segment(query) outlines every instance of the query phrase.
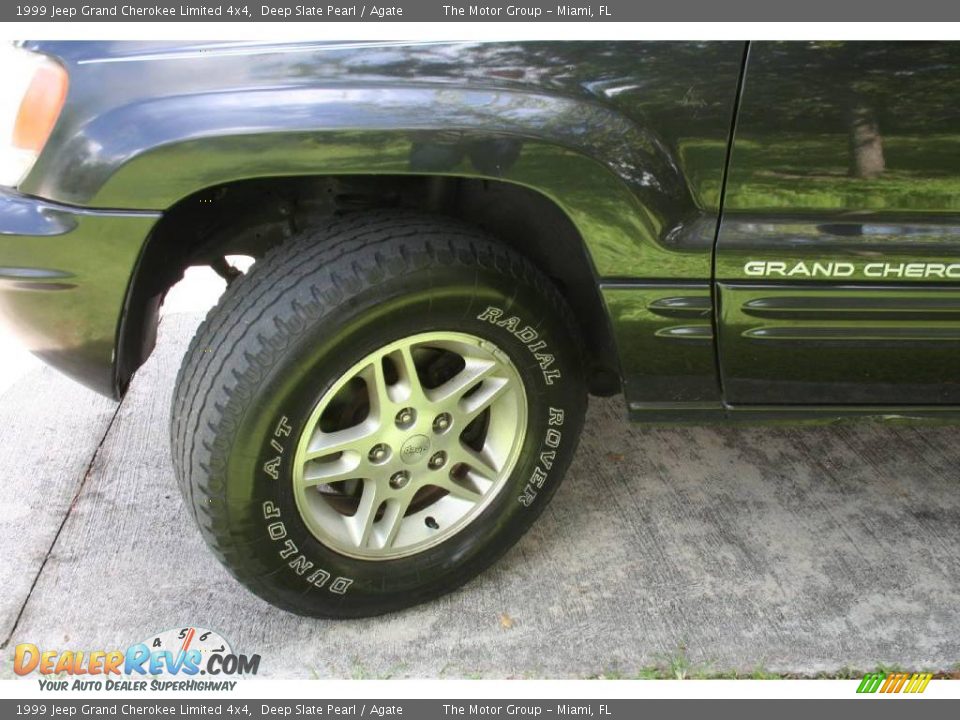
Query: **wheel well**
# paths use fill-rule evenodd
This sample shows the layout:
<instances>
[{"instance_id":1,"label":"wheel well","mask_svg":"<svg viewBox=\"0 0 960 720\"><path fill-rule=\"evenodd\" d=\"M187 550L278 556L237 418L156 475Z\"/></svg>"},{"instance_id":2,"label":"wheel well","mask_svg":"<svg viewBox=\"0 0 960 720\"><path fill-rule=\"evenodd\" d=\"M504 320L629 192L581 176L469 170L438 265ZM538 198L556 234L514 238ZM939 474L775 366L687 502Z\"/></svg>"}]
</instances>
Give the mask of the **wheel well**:
<instances>
[{"instance_id":1,"label":"wheel well","mask_svg":"<svg viewBox=\"0 0 960 720\"><path fill-rule=\"evenodd\" d=\"M525 255L553 280L575 313L588 350L589 387L592 394L609 395L620 391L620 373L611 325L600 296L593 268L580 234L565 213L546 196L522 186L506 182L444 176L406 176L352 175L245 180L208 188L187 197L165 212L146 242L132 277L118 334L116 370L117 388L123 393L132 375L153 349L160 305L167 290L193 265L209 265L228 278L227 255L261 256L273 245L332 214L395 207L455 217L478 226Z\"/></svg>"}]
</instances>

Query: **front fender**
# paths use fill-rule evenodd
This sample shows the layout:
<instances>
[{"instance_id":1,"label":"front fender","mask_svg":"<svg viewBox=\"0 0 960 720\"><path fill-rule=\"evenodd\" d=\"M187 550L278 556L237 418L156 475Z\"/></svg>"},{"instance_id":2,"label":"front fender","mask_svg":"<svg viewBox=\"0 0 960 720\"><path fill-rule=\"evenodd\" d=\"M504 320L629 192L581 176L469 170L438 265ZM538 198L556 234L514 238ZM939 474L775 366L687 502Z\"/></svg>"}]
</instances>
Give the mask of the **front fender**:
<instances>
[{"instance_id":1,"label":"front fender","mask_svg":"<svg viewBox=\"0 0 960 720\"><path fill-rule=\"evenodd\" d=\"M541 45L444 44L450 67L411 74L404 65L442 56L430 45L290 48L253 53L219 50L110 57L111 47L87 56L73 47L53 46L72 74L68 112L21 191L77 205L113 208L165 209L195 191L230 181L271 176L342 174L438 174L503 180L527 186L553 199L569 216L583 236L598 276L610 278L708 278L716 211L691 184L678 142L663 139L670 133L652 125L632 106L605 100L604 87L615 85L616 96L664 93L645 73L635 50L646 44L614 43L615 51L574 84L560 72L572 73L559 49L550 48L552 66L539 67L537 80L523 82L476 74L477 67L492 73L509 49L512 64L535 61L547 52ZM696 125L725 143L730 107L713 121ZM664 43L653 60L668 60L680 50ZM737 44L713 52L736 60ZM717 185L722 169L719 158L709 170ZM682 127L694 121L678 113L671 118ZM679 91L673 100L657 102L686 107ZM701 105L686 114L705 114Z\"/></svg>"}]
</instances>

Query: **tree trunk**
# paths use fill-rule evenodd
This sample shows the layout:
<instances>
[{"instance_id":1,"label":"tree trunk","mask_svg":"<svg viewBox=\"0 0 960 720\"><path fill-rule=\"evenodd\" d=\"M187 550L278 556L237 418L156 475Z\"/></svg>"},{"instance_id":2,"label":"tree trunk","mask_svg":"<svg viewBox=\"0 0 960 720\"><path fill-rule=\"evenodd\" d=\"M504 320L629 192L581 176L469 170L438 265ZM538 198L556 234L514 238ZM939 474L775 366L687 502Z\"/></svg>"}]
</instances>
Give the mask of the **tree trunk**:
<instances>
[{"instance_id":1,"label":"tree trunk","mask_svg":"<svg viewBox=\"0 0 960 720\"><path fill-rule=\"evenodd\" d=\"M876 178L885 171L885 164L882 138L877 120L872 110L866 107L858 107L853 110L850 137L851 150L850 165L850 175L859 178Z\"/></svg>"}]
</instances>

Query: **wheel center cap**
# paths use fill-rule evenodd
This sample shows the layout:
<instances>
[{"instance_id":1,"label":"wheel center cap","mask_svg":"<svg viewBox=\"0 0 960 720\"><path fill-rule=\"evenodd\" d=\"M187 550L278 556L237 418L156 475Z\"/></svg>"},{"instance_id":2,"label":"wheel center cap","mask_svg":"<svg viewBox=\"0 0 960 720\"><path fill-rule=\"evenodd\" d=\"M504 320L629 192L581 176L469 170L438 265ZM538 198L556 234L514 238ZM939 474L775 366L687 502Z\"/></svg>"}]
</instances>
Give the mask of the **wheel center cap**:
<instances>
[{"instance_id":1,"label":"wheel center cap","mask_svg":"<svg viewBox=\"0 0 960 720\"><path fill-rule=\"evenodd\" d=\"M414 464L424 459L428 456L431 445L430 440L426 435L419 434L410 437L401 445L400 454L402 461L407 464Z\"/></svg>"}]
</instances>

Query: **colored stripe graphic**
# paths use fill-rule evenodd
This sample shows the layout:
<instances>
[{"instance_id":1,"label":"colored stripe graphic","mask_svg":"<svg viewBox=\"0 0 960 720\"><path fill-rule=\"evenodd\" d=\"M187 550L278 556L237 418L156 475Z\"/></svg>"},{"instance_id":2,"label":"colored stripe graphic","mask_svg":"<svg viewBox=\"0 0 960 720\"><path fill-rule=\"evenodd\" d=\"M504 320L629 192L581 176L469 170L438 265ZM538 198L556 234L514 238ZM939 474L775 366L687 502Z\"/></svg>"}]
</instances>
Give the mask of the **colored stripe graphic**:
<instances>
[{"instance_id":1,"label":"colored stripe graphic","mask_svg":"<svg viewBox=\"0 0 960 720\"><path fill-rule=\"evenodd\" d=\"M928 673L922 673L920 674L914 674L907 688L904 692L913 693L922 693L932 678L932 674Z\"/></svg>"},{"instance_id":2,"label":"colored stripe graphic","mask_svg":"<svg viewBox=\"0 0 960 720\"><path fill-rule=\"evenodd\" d=\"M865 675L860 685L857 690L857 693L876 693L885 677L885 673L871 673Z\"/></svg>"},{"instance_id":3,"label":"colored stripe graphic","mask_svg":"<svg viewBox=\"0 0 960 720\"><path fill-rule=\"evenodd\" d=\"M932 678L932 673L889 673L878 672L866 674L857 689L856 693L874 693L878 692L883 694L902 693L918 694L923 693Z\"/></svg>"}]
</instances>

